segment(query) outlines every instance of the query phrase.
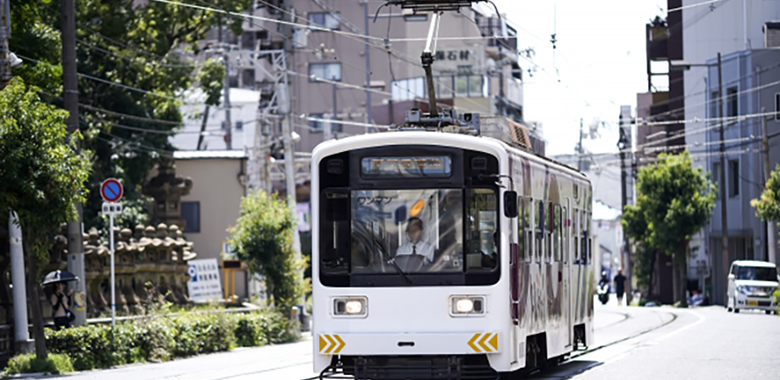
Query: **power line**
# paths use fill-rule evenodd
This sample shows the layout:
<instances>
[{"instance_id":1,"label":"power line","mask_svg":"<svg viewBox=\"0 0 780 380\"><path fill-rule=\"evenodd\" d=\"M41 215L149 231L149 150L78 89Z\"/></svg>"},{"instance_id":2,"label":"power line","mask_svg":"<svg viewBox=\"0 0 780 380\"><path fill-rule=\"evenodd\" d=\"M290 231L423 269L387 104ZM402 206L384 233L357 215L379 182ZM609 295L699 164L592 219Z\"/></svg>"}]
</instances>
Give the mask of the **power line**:
<instances>
[{"instance_id":1,"label":"power line","mask_svg":"<svg viewBox=\"0 0 780 380\"><path fill-rule=\"evenodd\" d=\"M705 5L712 4L724 1L725 0L709 0L711 1L706 1L694 4L692 4L685 6L669 9L666 14L670 13L701 6Z\"/></svg>"}]
</instances>

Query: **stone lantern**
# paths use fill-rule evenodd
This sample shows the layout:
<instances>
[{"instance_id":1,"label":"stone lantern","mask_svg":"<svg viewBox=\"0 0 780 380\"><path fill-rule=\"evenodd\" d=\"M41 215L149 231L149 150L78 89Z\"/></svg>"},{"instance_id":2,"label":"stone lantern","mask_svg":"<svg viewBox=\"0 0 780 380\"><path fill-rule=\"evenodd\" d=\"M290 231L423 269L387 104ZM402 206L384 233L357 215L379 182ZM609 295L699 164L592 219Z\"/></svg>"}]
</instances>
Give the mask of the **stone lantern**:
<instances>
[{"instance_id":1,"label":"stone lantern","mask_svg":"<svg viewBox=\"0 0 780 380\"><path fill-rule=\"evenodd\" d=\"M190 178L177 177L175 173L175 167L173 158L167 157L162 157L158 165L158 174L143 184L143 194L153 197L154 201L152 214L158 223L164 223L168 225L176 225L182 230L184 230L186 222L181 215L180 201L182 196L189 194L193 184Z\"/></svg>"}]
</instances>

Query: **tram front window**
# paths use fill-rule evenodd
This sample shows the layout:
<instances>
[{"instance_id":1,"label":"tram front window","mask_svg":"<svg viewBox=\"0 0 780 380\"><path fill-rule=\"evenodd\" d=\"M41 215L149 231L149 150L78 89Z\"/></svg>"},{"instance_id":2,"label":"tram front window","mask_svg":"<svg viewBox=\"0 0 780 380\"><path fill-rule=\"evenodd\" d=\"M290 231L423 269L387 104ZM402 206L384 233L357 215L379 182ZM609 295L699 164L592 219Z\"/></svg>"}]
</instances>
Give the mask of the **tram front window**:
<instances>
[{"instance_id":1,"label":"tram front window","mask_svg":"<svg viewBox=\"0 0 780 380\"><path fill-rule=\"evenodd\" d=\"M494 241L497 222L495 191L487 189L466 190L465 197L462 189L417 189L413 190L359 190L351 192L351 272L357 274L392 273L400 270L404 273L452 273L483 269L494 269L498 254Z\"/></svg>"}]
</instances>

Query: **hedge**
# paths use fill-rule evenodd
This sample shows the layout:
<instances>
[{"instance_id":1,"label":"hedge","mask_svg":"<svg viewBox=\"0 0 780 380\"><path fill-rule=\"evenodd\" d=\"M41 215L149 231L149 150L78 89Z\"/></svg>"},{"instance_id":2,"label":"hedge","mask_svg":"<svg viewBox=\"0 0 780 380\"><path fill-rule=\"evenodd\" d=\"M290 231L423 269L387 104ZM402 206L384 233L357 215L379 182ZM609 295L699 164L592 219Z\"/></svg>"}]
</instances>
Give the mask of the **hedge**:
<instances>
[{"instance_id":1,"label":"hedge","mask_svg":"<svg viewBox=\"0 0 780 380\"><path fill-rule=\"evenodd\" d=\"M5 370L5 375L28 373L43 373L58 374L72 372L74 368L69 357L63 354L55 354L49 355L47 359L43 360L38 359L35 354L25 354L16 356L9 360L8 364Z\"/></svg>"},{"instance_id":2,"label":"hedge","mask_svg":"<svg viewBox=\"0 0 780 380\"><path fill-rule=\"evenodd\" d=\"M147 361L156 362L200 354L227 351L238 346L257 346L295 341L299 336L288 319L278 311L265 311L242 314L219 312L187 312L174 317L157 317L119 324L113 329L108 325L89 325L56 331L46 330L47 347L52 354L66 354L70 359L75 370L86 370Z\"/></svg>"}]
</instances>

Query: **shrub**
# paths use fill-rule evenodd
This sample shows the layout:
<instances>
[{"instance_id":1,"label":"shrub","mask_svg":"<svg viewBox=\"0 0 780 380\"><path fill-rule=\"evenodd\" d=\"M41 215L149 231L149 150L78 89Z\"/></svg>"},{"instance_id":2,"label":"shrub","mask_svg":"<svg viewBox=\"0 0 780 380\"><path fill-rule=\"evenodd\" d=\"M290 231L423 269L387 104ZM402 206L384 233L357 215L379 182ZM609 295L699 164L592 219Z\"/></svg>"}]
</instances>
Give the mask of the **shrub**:
<instances>
[{"instance_id":1,"label":"shrub","mask_svg":"<svg viewBox=\"0 0 780 380\"><path fill-rule=\"evenodd\" d=\"M280 312L273 310L265 310L258 312L239 314L220 312L186 312L174 317L160 316L119 324L113 329L107 325L89 325L56 331L50 330L46 331L47 346L52 353L66 354L75 369L80 370L109 367L124 364L151 361L155 362L200 354L227 351L237 346L258 346L296 341L300 337L287 318Z\"/></svg>"},{"instance_id":2,"label":"shrub","mask_svg":"<svg viewBox=\"0 0 780 380\"><path fill-rule=\"evenodd\" d=\"M68 355L60 354L50 354L47 359L43 360L38 359L35 354L22 354L14 357L10 359L5 370L5 375L29 373L42 373L60 374L74 371L74 368Z\"/></svg>"}]
</instances>

